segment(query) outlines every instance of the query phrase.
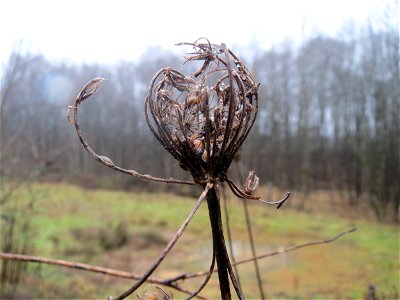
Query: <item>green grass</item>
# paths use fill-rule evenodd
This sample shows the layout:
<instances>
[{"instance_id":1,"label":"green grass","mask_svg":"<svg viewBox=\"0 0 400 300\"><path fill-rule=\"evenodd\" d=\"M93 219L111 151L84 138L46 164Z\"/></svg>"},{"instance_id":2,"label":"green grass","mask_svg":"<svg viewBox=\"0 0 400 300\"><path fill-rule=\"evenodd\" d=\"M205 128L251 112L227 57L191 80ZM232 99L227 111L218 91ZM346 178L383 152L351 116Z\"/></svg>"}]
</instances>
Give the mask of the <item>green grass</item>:
<instances>
[{"instance_id":1,"label":"green grass","mask_svg":"<svg viewBox=\"0 0 400 300\"><path fill-rule=\"evenodd\" d=\"M32 184L30 189L20 188L2 208L2 213L16 213L17 221L29 220L29 253L33 255L84 262L140 273L144 271L161 250L186 217L195 203L195 199L164 193L126 192L103 190L86 190L67 184L40 184ZM311 214L292 210L284 206L280 210L257 203L250 203L249 208L259 254L273 251L280 247L333 237L339 233L355 226L358 230L330 244L305 248L300 250L260 261L264 286L269 298L302 298L321 299L332 298L359 299L364 297L369 283L376 285L378 294L390 299L399 295L399 232L397 226L381 224L361 219L345 219L325 213ZM130 281L74 270L67 270L60 267L40 265L31 263L16 290L17 295L38 298L68 299L73 298L105 298L109 295L120 293L130 285ZM157 277L166 277L186 271L199 271L208 269L211 239L206 205L202 205L180 241L156 273ZM249 257L245 224L241 202L230 198L229 215L237 253L242 258ZM245 294L249 299L258 297L256 282L251 264L241 265L239 271ZM123 246L105 250L99 240L100 235L115 237L118 224L127 230L128 242ZM205 290L203 294L214 298L219 298L216 275ZM12 287L5 284L0 295L6 298ZM26 208L33 195L36 199L32 207ZM194 289L198 283L189 281L187 287ZM178 298L183 295L173 293Z\"/></svg>"}]
</instances>

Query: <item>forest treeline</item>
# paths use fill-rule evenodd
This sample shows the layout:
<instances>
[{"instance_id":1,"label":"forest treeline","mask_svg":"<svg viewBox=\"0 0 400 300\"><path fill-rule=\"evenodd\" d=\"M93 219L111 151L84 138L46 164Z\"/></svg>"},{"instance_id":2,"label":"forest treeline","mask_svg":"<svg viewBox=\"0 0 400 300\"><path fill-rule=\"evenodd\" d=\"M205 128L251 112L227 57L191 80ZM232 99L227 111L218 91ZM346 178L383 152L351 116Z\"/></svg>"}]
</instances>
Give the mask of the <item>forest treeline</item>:
<instances>
[{"instance_id":1,"label":"forest treeline","mask_svg":"<svg viewBox=\"0 0 400 300\"><path fill-rule=\"evenodd\" d=\"M309 39L299 46L284 42L266 50L257 48L251 49L252 56L235 51L247 64L260 84L260 105L257 121L240 154L239 165L245 171L255 169L263 184L269 183L286 189L307 192L320 188L339 189L347 192L351 202L356 204L361 196L365 197L380 219L399 218L400 188L400 153L399 32L395 25L378 29L368 26L363 28L352 28L335 37L320 36ZM79 65L50 61L41 55L20 51L16 48L3 69L1 87L1 177L15 186L34 176L104 182L116 178L126 186L142 183L134 179L120 176L98 164L80 147L73 128L66 121L66 110L82 87L91 78L98 76L107 78L96 95L83 105L80 114L80 122L83 133L98 154L108 156L118 165L163 177L184 178L188 176L157 142L146 125L143 114L143 107L148 85L154 73L162 67L171 66L181 70L189 67L183 64L180 56L160 48L149 48L140 59L134 62L122 61L114 65L88 64Z\"/></svg>"}]
</instances>

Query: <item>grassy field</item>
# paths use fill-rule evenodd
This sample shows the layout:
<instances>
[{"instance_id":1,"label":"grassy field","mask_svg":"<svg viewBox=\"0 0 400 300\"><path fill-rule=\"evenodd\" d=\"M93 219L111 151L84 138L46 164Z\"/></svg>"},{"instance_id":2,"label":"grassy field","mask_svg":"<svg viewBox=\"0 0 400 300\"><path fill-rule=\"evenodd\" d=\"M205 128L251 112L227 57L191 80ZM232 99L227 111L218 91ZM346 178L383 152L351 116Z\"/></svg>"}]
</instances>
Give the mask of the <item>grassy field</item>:
<instances>
[{"instance_id":1,"label":"grassy field","mask_svg":"<svg viewBox=\"0 0 400 300\"><path fill-rule=\"evenodd\" d=\"M29 247L29 254L81 262L133 272L139 274L145 270L172 236L191 209L195 199L163 193L125 192L102 190L86 190L72 185L39 183L18 190L2 209L4 215L17 210L16 221L27 220L25 239ZM329 238L355 226L358 230L332 243L306 248L261 260L260 265L264 289L269 299L363 299L370 283L376 287L378 296L388 300L399 297L399 232L397 226L382 224L356 217L347 218L327 210L313 213L296 211L289 205L279 210L256 203L251 203L250 210L258 254L274 251L280 247ZM12 293L16 298L39 299L106 299L108 295L117 295L133 284L128 280L57 267L30 263L17 285L3 284L0 295L7 299ZM207 270L211 257L211 239L206 204L202 206L181 239L156 273L155 277L164 278L188 271L193 272ZM237 259L250 257L250 252L241 202L233 198L229 200L229 215L232 228L234 252ZM252 263L239 266L241 284L247 299L258 299L258 292ZM216 274L202 294L215 299L219 298L217 278ZM188 280L182 285L192 290L199 284L199 280ZM310 195L310 199L324 197L323 194ZM181 299L183 295L173 291L175 299ZM34 199L33 203L29 204L30 199Z\"/></svg>"}]
</instances>

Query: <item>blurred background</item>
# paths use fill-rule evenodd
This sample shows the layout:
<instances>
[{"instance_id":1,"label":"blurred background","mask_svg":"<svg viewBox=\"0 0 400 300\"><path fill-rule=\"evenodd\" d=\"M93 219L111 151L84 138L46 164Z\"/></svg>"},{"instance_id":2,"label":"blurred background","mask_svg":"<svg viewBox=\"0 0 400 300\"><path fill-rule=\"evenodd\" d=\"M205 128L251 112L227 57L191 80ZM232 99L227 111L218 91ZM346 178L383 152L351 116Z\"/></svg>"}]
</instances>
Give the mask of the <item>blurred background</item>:
<instances>
[{"instance_id":1,"label":"blurred background","mask_svg":"<svg viewBox=\"0 0 400 300\"><path fill-rule=\"evenodd\" d=\"M84 134L97 153L110 157L117 165L161 177L191 179L157 142L146 125L143 114L143 105L149 83L154 73L162 67L171 66L179 70L189 70L182 57L192 49L174 45L179 42L191 42L205 36L213 43L226 43L249 68L260 83L260 107L257 122L232 166L229 174L238 182L252 169L261 179L260 193L270 200L276 200L290 190L294 197L279 211L255 203L249 206L258 253L265 253L283 246L329 237L357 225L358 231L331 245L306 249L260 262L263 284L268 298L334 298L358 299L366 297L372 286L378 299L395 299L399 297L400 132L399 43L399 1L213 1L205 0L200 2L166 1L4 1L0 3L1 121L1 251L27 254L85 262L138 273L144 271L182 222L200 191L195 188L146 182L118 174L94 161L81 147L72 126L66 121L66 110L85 83L96 75L107 78L96 95L82 106L80 123ZM40 265L1 261L1 297L5 299L70 298L104 298L109 294L117 294L130 285L130 281ZM156 276L166 277L186 271L201 271L209 267L204 262L210 259L209 226L205 207L193 221L184 237ZM232 221L233 249L238 259L251 256L241 203L226 191L227 211ZM245 293L249 298L259 298L252 265L239 268ZM217 282L215 277L203 294L218 297ZM196 282L184 282L194 289ZM183 253L188 260L179 259Z\"/></svg>"}]
</instances>

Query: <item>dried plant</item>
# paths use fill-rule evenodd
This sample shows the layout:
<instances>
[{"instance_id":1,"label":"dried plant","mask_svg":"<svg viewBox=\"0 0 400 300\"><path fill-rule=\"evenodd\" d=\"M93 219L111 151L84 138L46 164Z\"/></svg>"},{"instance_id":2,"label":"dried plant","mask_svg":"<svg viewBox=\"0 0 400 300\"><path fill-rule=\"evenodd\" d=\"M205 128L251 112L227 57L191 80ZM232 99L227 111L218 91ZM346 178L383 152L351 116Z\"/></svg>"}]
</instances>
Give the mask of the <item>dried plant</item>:
<instances>
[{"instance_id":1,"label":"dried plant","mask_svg":"<svg viewBox=\"0 0 400 300\"><path fill-rule=\"evenodd\" d=\"M226 173L234 156L248 135L257 115L258 99L258 87L249 71L233 53L223 44L219 46L208 43L195 43L189 45L193 46L195 52L186 58L188 62L197 61L205 61L200 69L187 76L171 68L164 68L158 71L151 81L145 104L145 112L146 120L151 130L158 140L172 156L178 160L181 167L185 170L190 172L195 182L203 186L208 182L216 183L227 181Z\"/></svg>"},{"instance_id":2,"label":"dried plant","mask_svg":"<svg viewBox=\"0 0 400 300\"><path fill-rule=\"evenodd\" d=\"M145 282L166 256L183 232L203 200L207 199L213 238L213 256L209 272L200 288L188 298L196 296L207 283L214 269L214 261L217 262L221 294L222 299L231 299L229 276L239 299L244 299L232 268L225 244L221 218L221 212L218 193L218 185L226 182L235 195L244 199L257 200L280 207L289 197L289 192L282 200L275 202L268 202L255 195L259 180L252 170L242 190L228 178L227 173L233 159L248 135L256 119L259 101L258 90L259 86L248 69L234 53L224 45L211 44L207 39L200 39L193 43L179 43L193 48L193 52L187 55L185 63L200 62L201 67L189 76L169 67L159 70L151 80L144 106L144 111L147 124L156 138L162 145L179 163L180 167L191 174L194 182L189 182L170 178L166 179L141 174L134 170L128 170L115 165L109 158L96 154L83 138L78 121L78 109L82 102L94 94L103 78L95 78L88 82L77 97L74 106L69 107L67 114L69 120L75 127L81 142L85 149L99 162L113 169L136 177L169 183L188 184L196 184L202 186L204 190L192 211L175 236L145 274L127 291L115 299L123 299L132 293ZM73 108L73 120L69 117Z\"/></svg>"},{"instance_id":3,"label":"dried plant","mask_svg":"<svg viewBox=\"0 0 400 300\"><path fill-rule=\"evenodd\" d=\"M258 107L258 85L247 68L232 51L223 44L216 45L203 38L193 43L182 43L178 45L192 46L193 50L186 58L186 63L199 62L201 67L188 76L169 67L159 70L151 80L144 106L144 111L147 124L154 135L162 145L179 163L180 167L191 174L193 181L178 180L171 178L159 178L115 165L110 158L97 154L89 145L83 136L79 125L78 112L80 105L97 91L104 78L95 78L89 81L77 96L73 106L68 107L67 116L70 123L74 125L82 145L98 162L114 170L143 179L168 183L194 185L199 185L204 189L188 216L170 241L144 274L140 275L78 263L7 253L0 253L2 259L26 261L45 263L137 280L135 284L118 297L109 296L109 299L124 299L133 293L146 282L154 285L153 291L146 287L143 295L136 294L141 299L171 299L173 295L159 286L170 287L188 295L188 299L195 297L207 299L199 294L206 285L214 272L218 272L221 299L231 299L230 280L239 299L245 299L233 269L236 265L291 251L308 246L332 242L355 228L344 232L331 239L285 248L281 251L256 256L254 250L252 258L231 263L226 247L221 217L221 210L219 196L219 186L226 182L233 193L244 200L254 200L279 207L289 198L290 192L281 200L274 202L266 201L255 195L260 180L252 170L243 185L243 191L228 177L227 172L233 159L248 135L256 119ZM169 279L149 278L165 258L181 236L205 198L207 202L213 239L213 250L209 270L193 274L185 273ZM204 277L203 281L196 291L188 291L178 284L184 280L200 276Z\"/></svg>"},{"instance_id":4,"label":"dried plant","mask_svg":"<svg viewBox=\"0 0 400 300\"><path fill-rule=\"evenodd\" d=\"M200 39L193 43L180 43L193 48L193 52L186 57L186 62L201 61L201 67L189 76L169 67L159 70L151 80L144 106L145 117L150 130L167 151L178 161L182 169L189 171L193 178L193 182L171 179L164 179L142 174L116 166L109 158L98 155L92 150L83 137L78 122L78 108L82 102L94 94L103 78L96 78L89 81L78 95L74 104L67 112L68 119L75 127L84 148L99 162L118 171L141 178L169 183L196 184L203 187L204 191L188 218L160 256L136 284L116 299L123 299L135 291L141 284L145 282L165 257L180 236L204 198L207 198L213 238L213 256L209 274L197 292L193 293L191 297L195 296L205 286L213 271L214 265L214 256L217 263L221 294L221 299L231 299L229 276L239 299L244 298L233 271L226 248L222 226L220 205L217 189L219 184L226 182L236 196L246 199L257 200L270 204L282 205L289 197L289 192L282 200L275 202L264 201L254 193L258 185L258 177L251 171L242 191L226 174L233 159L248 135L256 119L258 106L258 86L251 73L235 54L223 44L219 45L212 44L206 39ZM70 117L70 109L74 111L72 121Z\"/></svg>"}]
</instances>

